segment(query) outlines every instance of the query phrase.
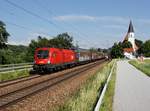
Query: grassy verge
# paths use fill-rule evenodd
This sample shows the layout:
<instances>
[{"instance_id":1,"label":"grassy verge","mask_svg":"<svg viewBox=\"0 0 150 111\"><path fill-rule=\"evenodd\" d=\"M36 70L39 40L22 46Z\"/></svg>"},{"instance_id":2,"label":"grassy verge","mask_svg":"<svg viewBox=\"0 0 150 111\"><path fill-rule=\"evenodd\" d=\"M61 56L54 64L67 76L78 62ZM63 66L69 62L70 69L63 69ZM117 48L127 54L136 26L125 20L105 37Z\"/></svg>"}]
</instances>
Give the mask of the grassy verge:
<instances>
[{"instance_id":1,"label":"grassy verge","mask_svg":"<svg viewBox=\"0 0 150 111\"><path fill-rule=\"evenodd\" d=\"M140 70L149 76L150 76L150 60L144 60L143 62L136 60L131 60L133 61L129 61L129 63L136 67L136 68Z\"/></svg>"},{"instance_id":2,"label":"grassy verge","mask_svg":"<svg viewBox=\"0 0 150 111\"><path fill-rule=\"evenodd\" d=\"M83 86L64 104L60 106L55 110L59 111L90 111L94 109L95 105L96 102L98 98L99 92L103 86L103 85L107 78L110 72L111 68L113 64L113 61L108 64L105 64L103 68L99 70L96 74L89 78Z\"/></svg>"},{"instance_id":3,"label":"grassy verge","mask_svg":"<svg viewBox=\"0 0 150 111\"><path fill-rule=\"evenodd\" d=\"M115 89L114 91L115 87L116 73L116 66L117 68L116 64L113 70L113 72L111 78L111 79L108 84L108 86L106 90L106 92L104 96L100 110L101 111L112 111L113 109L113 101L114 93Z\"/></svg>"},{"instance_id":4,"label":"grassy verge","mask_svg":"<svg viewBox=\"0 0 150 111\"><path fill-rule=\"evenodd\" d=\"M27 70L23 70L21 71L16 71L5 73L0 73L0 81L3 81L15 79L17 78L29 76L29 71Z\"/></svg>"}]
</instances>

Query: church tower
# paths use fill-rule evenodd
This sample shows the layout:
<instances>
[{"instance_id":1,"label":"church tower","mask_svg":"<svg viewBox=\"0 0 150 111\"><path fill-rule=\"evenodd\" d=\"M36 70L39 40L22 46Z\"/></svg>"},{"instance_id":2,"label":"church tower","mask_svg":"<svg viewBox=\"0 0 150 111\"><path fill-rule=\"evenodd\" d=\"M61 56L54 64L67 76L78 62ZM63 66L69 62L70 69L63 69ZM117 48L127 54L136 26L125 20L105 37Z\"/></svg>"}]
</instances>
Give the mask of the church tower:
<instances>
[{"instance_id":1,"label":"church tower","mask_svg":"<svg viewBox=\"0 0 150 111\"><path fill-rule=\"evenodd\" d=\"M132 45L133 50L135 51L135 44L134 31L132 23L132 22L131 20L129 26L128 31L128 35L127 33L128 37L128 40Z\"/></svg>"},{"instance_id":2,"label":"church tower","mask_svg":"<svg viewBox=\"0 0 150 111\"><path fill-rule=\"evenodd\" d=\"M133 51L135 52L137 48L136 44L135 43L135 39L134 34L135 36L134 31L134 29L132 23L132 21L130 21L130 22L127 34L124 40L125 42L125 40L130 42L132 45Z\"/></svg>"}]
</instances>

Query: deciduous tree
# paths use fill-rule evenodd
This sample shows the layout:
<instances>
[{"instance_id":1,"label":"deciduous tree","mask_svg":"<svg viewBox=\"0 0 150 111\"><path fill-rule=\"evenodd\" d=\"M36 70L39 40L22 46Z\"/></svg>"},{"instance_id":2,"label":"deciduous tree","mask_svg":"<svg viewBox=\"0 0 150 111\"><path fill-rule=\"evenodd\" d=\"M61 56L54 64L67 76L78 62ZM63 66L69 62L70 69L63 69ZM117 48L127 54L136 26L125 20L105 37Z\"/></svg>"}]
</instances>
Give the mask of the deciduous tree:
<instances>
[{"instance_id":1,"label":"deciduous tree","mask_svg":"<svg viewBox=\"0 0 150 111\"><path fill-rule=\"evenodd\" d=\"M4 48L6 46L5 42L6 44L8 39L9 34L6 29L6 26L4 22L0 21L0 49Z\"/></svg>"},{"instance_id":2,"label":"deciduous tree","mask_svg":"<svg viewBox=\"0 0 150 111\"><path fill-rule=\"evenodd\" d=\"M111 52L111 57L114 58L120 58L124 57L123 53L123 49L121 44L120 43L116 44L118 43L114 43L114 46L113 44L110 54Z\"/></svg>"},{"instance_id":3,"label":"deciduous tree","mask_svg":"<svg viewBox=\"0 0 150 111\"><path fill-rule=\"evenodd\" d=\"M146 42L142 45L141 49L144 55L144 56L149 57L150 57L150 40L149 40L145 41Z\"/></svg>"}]
</instances>

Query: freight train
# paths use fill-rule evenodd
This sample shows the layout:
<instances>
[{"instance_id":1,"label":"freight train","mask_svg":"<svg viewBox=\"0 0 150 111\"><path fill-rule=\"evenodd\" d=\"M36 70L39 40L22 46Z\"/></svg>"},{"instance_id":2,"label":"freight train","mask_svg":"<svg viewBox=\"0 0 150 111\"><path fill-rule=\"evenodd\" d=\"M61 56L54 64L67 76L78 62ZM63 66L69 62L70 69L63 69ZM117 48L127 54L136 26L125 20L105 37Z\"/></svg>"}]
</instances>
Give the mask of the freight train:
<instances>
[{"instance_id":1,"label":"freight train","mask_svg":"<svg viewBox=\"0 0 150 111\"><path fill-rule=\"evenodd\" d=\"M101 59L104 59L104 57L100 54L98 52L94 52L87 50L83 49L77 50L66 49L54 48L37 48L35 51L34 57L34 61L33 70L37 72L49 72L49 71L61 69L70 67L78 65L87 63Z\"/></svg>"}]
</instances>

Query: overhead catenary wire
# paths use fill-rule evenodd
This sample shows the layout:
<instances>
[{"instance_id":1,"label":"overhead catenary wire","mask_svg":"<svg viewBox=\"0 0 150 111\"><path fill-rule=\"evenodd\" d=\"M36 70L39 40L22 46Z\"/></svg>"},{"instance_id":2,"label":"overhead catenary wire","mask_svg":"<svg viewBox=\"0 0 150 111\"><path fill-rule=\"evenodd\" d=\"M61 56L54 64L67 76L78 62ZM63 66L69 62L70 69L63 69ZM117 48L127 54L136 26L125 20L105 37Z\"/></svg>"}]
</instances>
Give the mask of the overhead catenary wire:
<instances>
[{"instance_id":1,"label":"overhead catenary wire","mask_svg":"<svg viewBox=\"0 0 150 111\"><path fill-rule=\"evenodd\" d=\"M14 16L14 13L12 12L8 12L10 11L5 10L5 13L9 14ZM0 11L3 12L2 9L3 11L2 6Z\"/></svg>"},{"instance_id":2,"label":"overhead catenary wire","mask_svg":"<svg viewBox=\"0 0 150 111\"><path fill-rule=\"evenodd\" d=\"M92 42L87 39L88 35L78 30L78 28L77 28L73 25L69 23L63 21L63 23L67 25L73 29L74 31L75 29L76 34L80 36L84 41L85 39L88 43ZM40 4L39 0L36 0L36 2L34 2L36 5L42 7L46 12L47 10L48 14L52 13L50 14L56 16L54 17L58 16L54 13L53 12L53 11L49 9L49 8L45 6L41 3ZM31 0L34 1L35 1L35 0Z\"/></svg>"},{"instance_id":3,"label":"overhead catenary wire","mask_svg":"<svg viewBox=\"0 0 150 111\"><path fill-rule=\"evenodd\" d=\"M43 17L29 10L28 10L25 8L9 0L4 0L4 1L13 6L31 15L44 21L49 23L59 29L65 29L61 27L56 24L50 20ZM78 29L71 25L70 26L75 30L77 30L75 31L79 33L78 34L82 35L82 39L84 36L84 40L85 40L90 43L90 42L92 42L87 39L88 36L85 34L80 32L80 33L77 31ZM23 27L22 26L22 28L23 28ZM80 35L80 37L81 37L81 36ZM86 37L86 38L85 38L85 37Z\"/></svg>"},{"instance_id":4,"label":"overhead catenary wire","mask_svg":"<svg viewBox=\"0 0 150 111\"><path fill-rule=\"evenodd\" d=\"M21 6L9 0L4 0L4 1L13 6L29 14L30 15L42 20L43 21L48 23L54 26L56 27L54 28L57 28L61 30L65 28L63 28L61 27L56 24L48 19L45 18L29 10L28 10Z\"/></svg>"},{"instance_id":5,"label":"overhead catenary wire","mask_svg":"<svg viewBox=\"0 0 150 111\"><path fill-rule=\"evenodd\" d=\"M41 31L37 31L33 29L26 26L25 26L18 24L15 23L10 21L4 20L5 23L10 25L13 26L17 27L18 29L22 29L28 31L33 31L34 32L35 31L42 34L49 35L50 36L52 34L45 32ZM4 10L5 11L1 10L0 9L1 12L5 12L3 11L8 12L6 14L16 17L16 14L10 11L11 12ZM33 23L32 22L32 24L33 24Z\"/></svg>"},{"instance_id":6,"label":"overhead catenary wire","mask_svg":"<svg viewBox=\"0 0 150 111\"><path fill-rule=\"evenodd\" d=\"M6 23L14 26L22 29L30 31L31 30L33 30L24 26L19 25L8 21L5 21Z\"/></svg>"},{"instance_id":7,"label":"overhead catenary wire","mask_svg":"<svg viewBox=\"0 0 150 111\"><path fill-rule=\"evenodd\" d=\"M24 30L31 31L35 31L35 30L21 25L19 25L15 23L8 21L4 21L8 24L14 26L20 29L20 28ZM38 31L38 32L43 34L50 35L49 33L42 32Z\"/></svg>"}]
</instances>

